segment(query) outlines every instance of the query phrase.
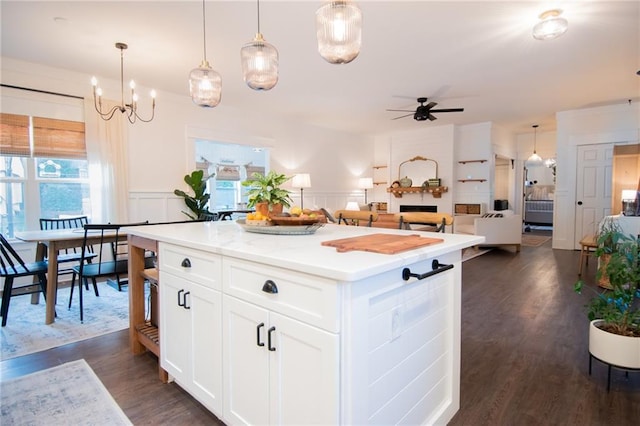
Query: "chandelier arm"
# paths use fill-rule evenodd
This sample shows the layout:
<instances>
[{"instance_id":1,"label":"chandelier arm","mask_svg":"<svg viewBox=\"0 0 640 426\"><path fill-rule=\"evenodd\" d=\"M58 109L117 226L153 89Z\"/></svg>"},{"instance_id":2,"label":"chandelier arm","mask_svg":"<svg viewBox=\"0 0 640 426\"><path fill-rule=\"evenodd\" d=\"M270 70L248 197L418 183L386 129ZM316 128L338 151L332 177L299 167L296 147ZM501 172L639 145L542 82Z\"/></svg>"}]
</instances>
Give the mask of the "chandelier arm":
<instances>
[{"instance_id":1,"label":"chandelier arm","mask_svg":"<svg viewBox=\"0 0 640 426\"><path fill-rule=\"evenodd\" d=\"M155 113L155 106L153 106L152 111L152 113L150 118L146 120L141 117L141 116L137 114L137 112L136 111L135 115L137 118L139 120L146 123L151 121L154 119Z\"/></svg>"}]
</instances>

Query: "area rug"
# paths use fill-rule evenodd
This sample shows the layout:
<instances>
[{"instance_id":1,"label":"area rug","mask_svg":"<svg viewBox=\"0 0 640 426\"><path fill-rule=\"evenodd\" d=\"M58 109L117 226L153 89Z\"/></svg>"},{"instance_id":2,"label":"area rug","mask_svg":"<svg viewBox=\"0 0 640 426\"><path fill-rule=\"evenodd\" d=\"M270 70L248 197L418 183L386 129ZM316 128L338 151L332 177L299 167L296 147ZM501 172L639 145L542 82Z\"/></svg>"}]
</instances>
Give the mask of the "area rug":
<instances>
[{"instance_id":1,"label":"area rug","mask_svg":"<svg viewBox=\"0 0 640 426\"><path fill-rule=\"evenodd\" d=\"M522 234L522 246L537 247L542 245L551 239L551 237L542 235Z\"/></svg>"},{"instance_id":2,"label":"area rug","mask_svg":"<svg viewBox=\"0 0 640 426\"><path fill-rule=\"evenodd\" d=\"M475 247L470 247L463 249L462 256L462 262L469 260L489 252L493 249L491 248L481 248L477 247L473 246Z\"/></svg>"},{"instance_id":3,"label":"area rug","mask_svg":"<svg viewBox=\"0 0 640 426\"><path fill-rule=\"evenodd\" d=\"M129 324L129 303L127 291L119 292L105 283L98 283L100 297L96 297L91 286L89 291L84 290L84 323L80 323L78 294L75 290L71 310L67 309L69 297L69 288L62 288L58 290L58 298L56 306L57 318L53 324L45 325L45 304L43 298L38 305L31 305L31 295L25 295L12 298L10 303L7 326L1 328L1 359L4 360L83 340L128 328Z\"/></svg>"},{"instance_id":4,"label":"area rug","mask_svg":"<svg viewBox=\"0 0 640 426\"><path fill-rule=\"evenodd\" d=\"M3 426L18 425L126 425L132 424L94 372L83 358L82 359L23 376L0 383L1 397L0 422Z\"/></svg>"}]
</instances>

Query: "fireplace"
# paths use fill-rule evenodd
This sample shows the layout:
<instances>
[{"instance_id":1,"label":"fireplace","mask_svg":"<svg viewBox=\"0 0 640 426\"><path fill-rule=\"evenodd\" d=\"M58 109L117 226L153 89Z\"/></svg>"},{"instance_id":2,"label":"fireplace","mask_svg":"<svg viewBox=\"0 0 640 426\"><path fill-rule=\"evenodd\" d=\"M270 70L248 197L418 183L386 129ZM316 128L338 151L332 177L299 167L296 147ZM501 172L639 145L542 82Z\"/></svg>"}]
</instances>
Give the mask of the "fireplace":
<instances>
[{"instance_id":1,"label":"fireplace","mask_svg":"<svg viewBox=\"0 0 640 426\"><path fill-rule=\"evenodd\" d=\"M437 205L400 205L400 212L428 212L437 213Z\"/></svg>"}]
</instances>

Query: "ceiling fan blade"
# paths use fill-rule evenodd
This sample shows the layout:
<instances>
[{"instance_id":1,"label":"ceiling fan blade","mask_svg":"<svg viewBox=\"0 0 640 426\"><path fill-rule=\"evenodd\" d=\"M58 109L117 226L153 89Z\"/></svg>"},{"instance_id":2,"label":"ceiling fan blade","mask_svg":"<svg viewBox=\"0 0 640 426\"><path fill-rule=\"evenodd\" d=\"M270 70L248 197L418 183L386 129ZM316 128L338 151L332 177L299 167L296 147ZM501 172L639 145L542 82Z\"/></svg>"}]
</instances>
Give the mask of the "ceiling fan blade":
<instances>
[{"instance_id":1,"label":"ceiling fan blade","mask_svg":"<svg viewBox=\"0 0 640 426\"><path fill-rule=\"evenodd\" d=\"M438 104L435 102L431 102L425 106L428 109L430 109L436 106Z\"/></svg>"},{"instance_id":2,"label":"ceiling fan blade","mask_svg":"<svg viewBox=\"0 0 640 426\"><path fill-rule=\"evenodd\" d=\"M398 119L407 117L413 115L413 112L412 112L409 114L403 115L398 117L392 118L392 120L396 120Z\"/></svg>"},{"instance_id":3,"label":"ceiling fan blade","mask_svg":"<svg viewBox=\"0 0 640 426\"><path fill-rule=\"evenodd\" d=\"M413 112L416 110L402 110L392 109L388 109L385 111L396 112Z\"/></svg>"},{"instance_id":4,"label":"ceiling fan blade","mask_svg":"<svg viewBox=\"0 0 640 426\"><path fill-rule=\"evenodd\" d=\"M447 112L463 112L464 110L464 108L451 108L449 109L442 109L432 110L430 111L436 113Z\"/></svg>"},{"instance_id":5,"label":"ceiling fan blade","mask_svg":"<svg viewBox=\"0 0 640 426\"><path fill-rule=\"evenodd\" d=\"M429 114L428 119L431 121L433 121L437 119L437 117L436 117L431 114Z\"/></svg>"}]
</instances>

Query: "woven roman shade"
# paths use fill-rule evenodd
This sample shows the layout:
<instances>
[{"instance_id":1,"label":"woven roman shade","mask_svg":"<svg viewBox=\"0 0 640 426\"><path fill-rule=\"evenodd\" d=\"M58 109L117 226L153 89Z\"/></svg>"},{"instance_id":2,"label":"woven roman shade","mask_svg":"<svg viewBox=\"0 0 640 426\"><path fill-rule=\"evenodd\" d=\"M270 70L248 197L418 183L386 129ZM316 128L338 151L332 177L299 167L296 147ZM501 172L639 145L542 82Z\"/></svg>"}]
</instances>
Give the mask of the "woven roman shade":
<instances>
[{"instance_id":1,"label":"woven roman shade","mask_svg":"<svg viewBox=\"0 0 640 426\"><path fill-rule=\"evenodd\" d=\"M37 117L33 118L34 157L71 158L86 158L85 132L85 126L83 122L70 121Z\"/></svg>"},{"instance_id":2,"label":"woven roman shade","mask_svg":"<svg viewBox=\"0 0 640 426\"><path fill-rule=\"evenodd\" d=\"M30 157L29 132L29 117L21 115L1 113L0 116L0 154L8 156L19 156Z\"/></svg>"}]
</instances>

